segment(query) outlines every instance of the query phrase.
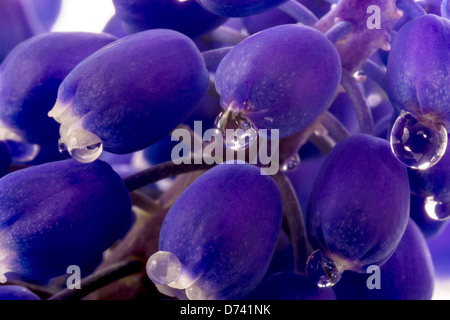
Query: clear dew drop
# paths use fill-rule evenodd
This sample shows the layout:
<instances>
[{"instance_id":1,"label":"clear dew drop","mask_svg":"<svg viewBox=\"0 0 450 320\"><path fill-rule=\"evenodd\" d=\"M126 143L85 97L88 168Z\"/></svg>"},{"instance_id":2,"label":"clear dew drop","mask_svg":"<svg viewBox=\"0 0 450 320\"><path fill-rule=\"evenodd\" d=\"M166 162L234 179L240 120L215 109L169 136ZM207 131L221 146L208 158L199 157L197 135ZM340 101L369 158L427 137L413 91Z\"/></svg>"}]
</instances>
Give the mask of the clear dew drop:
<instances>
[{"instance_id":1,"label":"clear dew drop","mask_svg":"<svg viewBox=\"0 0 450 320\"><path fill-rule=\"evenodd\" d=\"M297 170L301 163L300 155L297 153L293 156L292 156L283 163L281 169L285 172L292 172L296 170Z\"/></svg>"},{"instance_id":2,"label":"clear dew drop","mask_svg":"<svg viewBox=\"0 0 450 320\"><path fill-rule=\"evenodd\" d=\"M61 154L62 155L66 158L71 158L71 156L69 152L68 151L67 145L60 139L59 138L58 145L58 149Z\"/></svg>"},{"instance_id":3,"label":"clear dew drop","mask_svg":"<svg viewBox=\"0 0 450 320\"><path fill-rule=\"evenodd\" d=\"M176 255L170 252L166 251L158 251L151 256L148 260L146 266L146 270L147 274L151 280L155 283L164 285L169 284L177 280L180 275L181 271L181 263Z\"/></svg>"},{"instance_id":4,"label":"clear dew drop","mask_svg":"<svg viewBox=\"0 0 450 320\"><path fill-rule=\"evenodd\" d=\"M390 138L391 148L395 156L406 166L413 169L425 170L438 163L445 153L447 146L447 131L441 124L438 129L432 128L423 124L414 117L408 112L402 111L396 121L392 129Z\"/></svg>"},{"instance_id":5,"label":"clear dew drop","mask_svg":"<svg viewBox=\"0 0 450 320\"><path fill-rule=\"evenodd\" d=\"M324 255L320 250L316 250L308 258L306 267L307 271L307 276L320 287L322 288L334 286L341 279L342 273L338 269L334 262L329 258Z\"/></svg>"},{"instance_id":6,"label":"clear dew drop","mask_svg":"<svg viewBox=\"0 0 450 320\"><path fill-rule=\"evenodd\" d=\"M425 199L425 210L429 218L436 221L442 221L449 220L450 218L450 204L448 203L443 203L435 200L433 196L430 196Z\"/></svg>"},{"instance_id":7,"label":"clear dew drop","mask_svg":"<svg viewBox=\"0 0 450 320\"><path fill-rule=\"evenodd\" d=\"M103 144L101 142L87 146L83 148L79 148L69 149L69 153L71 154L72 158L78 161L83 163L87 163L92 162L99 158L103 150Z\"/></svg>"},{"instance_id":8,"label":"clear dew drop","mask_svg":"<svg viewBox=\"0 0 450 320\"><path fill-rule=\"evenodd\" d=\"M186 295L189 300L207 300L207 297L204 292L201 288L195 285L192 285L185 290Z\"/></svg>"},{"instance_id":9,"label":"clear dew drop","mask_svg":"<svg viewBox=\"0 0 450 320\"><path fill-rule=\"evenodd\" d=\"M362 83L366 81L367 80L367 76L365 72L362 70L357 70L353 75L353 76L358 82Z\"/></svg>"},{"instance_id":10,"label":"clear dew drop","mask_svg":"<svg viewBox=\"0 0 450 320\"><path fill-rule=\"evenodd\" d=\"M84 130L79 129L73 131L64 139L61 138L58 145L60 153L67 157L70 157L77 161L84 163L89 163L94 161L99 158L103 151L103 144L99 137L94 134Z\"/></svg>"},{"instance_id":11,"label":"clear dew drop","mask_svg":"<svg viewBox=\"0 0 450 320\"><path fill-rule=\"evenodd\" d=\"M246 149L257 139L258 131L252 122L246 118L242 112L236 111L230 108L220 113L216 119L215 125L222 135L225 147L237 151Z\"/></svg>"}]
</instances>

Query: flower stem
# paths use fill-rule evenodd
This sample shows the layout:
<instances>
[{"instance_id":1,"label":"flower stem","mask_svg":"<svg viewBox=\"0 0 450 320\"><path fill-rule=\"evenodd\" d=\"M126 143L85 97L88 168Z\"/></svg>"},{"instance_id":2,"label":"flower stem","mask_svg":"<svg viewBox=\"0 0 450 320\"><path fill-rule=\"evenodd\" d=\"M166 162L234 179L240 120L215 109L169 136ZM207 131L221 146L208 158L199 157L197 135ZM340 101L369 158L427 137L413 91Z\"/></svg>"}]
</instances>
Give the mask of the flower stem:
<instances>
[{"instance_id":1,"label":"flower stem","mask_svg":"<svg viewBox=\"0 0 450 320\"><path fill-rule=\"evenodd\" d=\"M342 78L341 83L348 95L351 100L357 116L360 127L362 133L373 135L375 134L375 127L374 122L370 108L364 95L356 80L347 70L343 69L342 74Z\"/></svg>"},{"instance_id":2,"label":"flower stem","mask_svg":"<svg viewBox=\"0 0 450 320\"><path fill-rule=\"evenodd\" d=\"M220 42L233 46L239 43L248 37L247 36L241 32L230 27L225 26L221 26L206 35L208 37L213 41Z\"/></svg>"},{"instance_id":3,"label":"flower stem","mask_svg":"<svg viewBox=\"0 0 450 320\"><path fill-rule=\"evenodd\" d=\"M277 7L278 8L292 17L299 22L300 22L305 25L311 26L315 24L318 20L318 19L310 10L300 3L296 1L292 0L290 0Z\"/></svg>"},{"instance_id":4,"label":"flower stem","mask_svg":"<svg viewBox=\"0 0 450 320\"><path fill-rule=\"evenodd\" d=\"M412 0L397 0L396 4L397 8L398 8L404 12L412 18L416 18L426 14L426 12L419 4Z\"/></svg>"},{"instance_id":5,"label":"flower stem","mask_svg":"<svg viewBox=\"0 0 450 320\"><path fill-rule=\"evenodd\" d=\"M174 164L171 160L154 166L126 177L123 180L128 191L131 192L145 186L159 181L167 178L186 173L196 171L207 170L215 166L215 163L211 164L207 164L203 163L199 164L192 163L192 161L189 163Z\"/></svg>"},{"instance_id":6,"label":"flower stem","mask_svg":"<svg viewBox=\"0 0 450 320\"><path fill-rule=\"evenodd\" d=\"M206 51L202 52L202 55L204 59L206 66L207 70L215 70L221 61L225 56L233 47L234 46L230 46L228 47L220 48Z\"/></svg>"},{"instance_id":7,"label":"flower stem","mask_svg":"<svg viewBox=\"0 0 450 320\"><path fill-rule=\"evenodd\" d=\"M290 236L293 249L295 272L305 274L306 270L306 261L312 251L312 249L307 239L306 230L302 211L294 189L289 179L283 171L279 171L276 175L272 176L278 185L282 195L283 207L283 214L286 218L289 229Z\"/></svg>"},{"instance_id":8,"label":"flower stem","mask_svg":"<svg viewBox=\"0 0 450 320\"><path fill-rule=\"evenodd\" d=\"M367 75L370 78L385 92L387 93L386 76L386 70L384 69L373 61L369 59L362 65L362 69Z\"/></svg>"},{"instance_id":9,"label":"flower stem","mask_svg":"<svg viewBox=\"0 0 450 320\"><path fill-rule=\"evenodd\" d=\"M341 21L335 25L325 33L325 35L329 40L331 42L334 44L338 42L339 40L343 38L349 34L353 31L353 27L352 24L346 21Z\"/></svg>"}]
</instances>

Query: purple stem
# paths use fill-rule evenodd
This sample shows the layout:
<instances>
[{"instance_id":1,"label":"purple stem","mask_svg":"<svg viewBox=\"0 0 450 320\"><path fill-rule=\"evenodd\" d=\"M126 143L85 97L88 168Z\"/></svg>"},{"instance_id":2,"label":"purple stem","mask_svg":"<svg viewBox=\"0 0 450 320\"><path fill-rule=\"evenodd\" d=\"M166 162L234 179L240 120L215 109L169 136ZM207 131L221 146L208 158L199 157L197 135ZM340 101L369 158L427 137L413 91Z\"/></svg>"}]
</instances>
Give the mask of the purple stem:
<instances>
[{"instance_id":1,"label":"purple stem","mask_svg":"<svg viewBox=\"0 0 450 320\"><path fill-rule=\"evenodd\" d=\"M294 258L294 270L299 273L305 274L306 270L306 261L312 251L312 249L307 239L306 230L304 222L303 215L299 202L294 189L288 177L280 170L273 178L277 183L281 192L283 200L283 214L286 218L289 229Z\"/></svg>"},{"instance_id":2,"label":"purple stem","mask_svg":"<svg viewBox=\"0 0 450 320\"><path fill-rule=\"evenodd\" d=\"M343 69L341 83L348 95L352 103L355 110L362 133L373 135L375 134L375 127L374 122L370 108L364 95L361 89L358 84L357 80L347 70Z\"/></svg>"},{"instance_id":3,"label":"purple stem","mask_svg":"<svg viewBox=\"0 0 450 320\"><path fill-rule=\"evenodd\" d=\"M325 33L325 35L329 40L331 42L334 44L338 42L339 40L343 38L349 34L353 31L353 27L351 23L346 21L341 21L335 25Z\"/></svg>"},{"instance_id":4,"label":"purple stem","mask_svg":"<svg viewBox=\"0 0 450 320\"><path fill-rule=\"evenodd\" d=\"M397 0L396 5L397 7L408 15L412 18L416 18L421 16L427 14L426 12L419 4L412 0Z\"/></svg>"},{"instance_id":5,"label":"purple stem","mask_svg":"<svg viewBox=\"0 0 450 320\"><path fill-rule=\"evenodd\" d=\"M202 55L204 59L207 69L210 70L216 69L222 60L228 53L233 47L234 46L230 46L228 47L220 48L206 51L202 52Z\"/></svg>"},{"instance_id":6,"label":"purple stem","mask_svg":"<svg viewBox=\"0 0 450 320\"><path fill-rule=\"evenodd\" d=\"M230 27L225 26L221 26L216 29L212 31L208 34L206 35L208 36L214 41L225 43L229 45L235 45L247 38L247 35L246 35L241 32Z\"/></svg>"},{"instance_id":7,"label":"purple stem","mask_svg":"<svg viewBox=\"0 0 450 320\"><path fill-rule=\"evenodd\" d=\"M191 161L191 164L187 164L183 163L179 164L174 164L171 160L163 163L153 166L145 170L136 173L126 177L123 180L129 192L131 192L136 190L147 185L157 182L166 178L172 177L181 174L197 171L207 170L211 168L217 164L214 163L210 165L204 163L200 164L196 164Z\"/></svg>"},{"instance_id":8,"label":"purple stem","mask_svg":"<svg viewBox=\"0 0 450 320\"><path fill-rule=\"evenodd\" d=\"M448 19L450 18L448 11L449 7L449 0L443 0L441 4L441 16Z\"/></svg>"},{"instance_id":9,"label":"purple stem","mask_svg":"<svg viewBox=\"0 0 450 320\"><path fill-rule=\"evenodd\" d=\"M372 79L377 85L387 93L386 78L386 70L376 63L369 59L362 65L362 69L366 75Z\"/></svg>"},{"instance_id":10,"label":"purple stem","mask_svg":"<svg viewBox=\"0 0 450 320\"><path fill-rule=\"evenodd\" d=\"M318 20L318 18L307 8L300 3L296 1L292 0L290 0L277 7L281 10L292 17L299 22L300 22L305 25L311 26L315 24Z\"/></svg>"}]
</instances>

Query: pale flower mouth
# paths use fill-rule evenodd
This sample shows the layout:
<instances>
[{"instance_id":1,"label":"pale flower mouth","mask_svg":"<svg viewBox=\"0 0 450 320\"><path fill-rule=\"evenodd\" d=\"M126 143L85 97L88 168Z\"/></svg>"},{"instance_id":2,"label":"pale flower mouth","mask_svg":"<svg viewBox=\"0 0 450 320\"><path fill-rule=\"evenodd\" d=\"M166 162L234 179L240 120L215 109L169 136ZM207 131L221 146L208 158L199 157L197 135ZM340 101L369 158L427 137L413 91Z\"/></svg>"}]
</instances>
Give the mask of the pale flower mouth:
<instances>
[{"instance_id":1,"label":"pale flower mouth","mask_svg":"<svg viewBox=\"0 0 450 320\"><path fill-rule=\"evenodd\" d=\"M88 163L96 160L101 154L103 150L103 142L98 136L82 128L83 120L84 116L80 118L72 114L71 103L63 104L58 101L53 108L48 114L49 116L54 118L60 125L60 130L59 149L62 154L68 153L73 159L83 163Z\"/></svg>"},{"instance_id":2,"label":"pale flower mouth","mask_svg":"<svg viewBox=\"0 0 450 320\"><path fill-rule=\"evenodd\" d=\"M8 281L6 274L10 272L13 272L18 271L13 269L13 264L14 262L17 258L17 254L6 249L5 250L3 246L1 247L0 248L0 284L5 283ZM5 240L0 240L1 241L3 242Z\"/></svg>"}]
</instances>

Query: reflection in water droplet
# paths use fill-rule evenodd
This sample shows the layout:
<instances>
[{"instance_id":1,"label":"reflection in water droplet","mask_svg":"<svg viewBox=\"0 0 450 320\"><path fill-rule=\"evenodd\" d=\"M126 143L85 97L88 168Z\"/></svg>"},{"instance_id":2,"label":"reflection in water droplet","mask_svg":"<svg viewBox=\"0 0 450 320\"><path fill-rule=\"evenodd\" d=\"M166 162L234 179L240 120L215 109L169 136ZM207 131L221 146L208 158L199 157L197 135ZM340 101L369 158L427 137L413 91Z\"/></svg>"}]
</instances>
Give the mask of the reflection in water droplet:
<instances>
[{"instance_id":1,"label":"reflection in water droplet","mask_svg":"<svg viewBox=\"0 0 450 320\"><path fill-rule=\"evenodd\" d=\"M357 70L353 75L353 76L357 81L362 83L366 81L367 80L367 76L365 72L362 70Z\"/></svg>"},{"instance_id":2,"label":"reflection in water droplet","mask_svg":"<svg viewBox=\"0 0 450 320\"><path fill-rule=\"evenodd\" d=\"M285 172L291 172L297 170L301 163L300 155L297 153L293 156L292 156L283 163L281 169Z\"/></svg>"},{"instance_id":3,"label":"reflection in water droplet","mask_svg":"<svg viewBox=\"0 0 450 320\"><path fill-rule=\"evenodd\" d=\"M421 123L408 112L402 111L393 126L391 133L390 141L392 150L395 156L406 166L414 169L425 170L438 163L445 153L447 146L447 131L441 124L438 129L431 128Z\"/></svg>"},{"instance_id":4,"label":"reflection in water droplet","mask_svg":"<svg viewBox=\"0 0 450 320\"><path fill-rule=\"evenodd\" d=\"M147 274L152 281L158 284L168 284L176 281L179 276L181 272L181 264L177 256L170 252L166 251L158 251L151 256L148 260L146 266L146 270Z\"/></svg>"},{"instance_id":5,"label":"reflection in water droplet","mask_svg":"<svg viewBox=\"0 0 450 320\"><path fill-rule=\"evenodd\" d=\"M338 269L334 262L329 258L324 255L320 250L316 250L308 258L306 267L307 271L307 276L313 281L321 288L326 287L330 287L336 284L341 279L342 273Z\"/></svg>"},{"instance_id":6,"label":"reflection in water droplet","mask_svg":"<svg viewBox=\"0 0 450 320\"><path fill-rule=\"evenodd\" d=\"M71 158L71 156L69 152L68 151L66 144L60 139L59 138L58 145L58 149L61 154L62 155L66 158Z\"/></svg>"},{"instance_id":7,"label":"reflection in water droplet","mask_svg":"<svg viewBox=\"0 0 450 320\"><path fill-rule=\"evenodd\" d=\"M450 204L448 203L444 203L436 201L433 196L432 196L425 198L425 210L428 216L429 217L433 220L438 221L444 221L450 219Z\"/></svg>"},{"instance_id":8,"label":"reflection in water droplet","mask_svg":"<svg viewBox=\"0 0 450 320\"><path fill-rule=\"evenodd\" d=\"M70 132L65 141L61 137L59 144L59 148L60 152L64 155L67 151L73 159L83 163L87 163L95 161L101 154L103 150L103 144L99 137L92 133L81 129L78 129Z\"/></svg>"},{"instance_id":9,"label":"reflection in water droplet","mask_svg":"<svg viewBox=\"0 0 450 320\"><path fill-rule=\"evenodd\" d=\"M95 161L101 154L103 150L103 144L101 142L88 146L84 148L78 148L70 149L69 152L71 154L72 158L80 162L87 163Z\"/></svg>"},{"instance_id":10,"label":"reflection in water droplet","mask_svg":"<svg viewBox=\"0 0 450 320\"><path fill-rule=\"evenodd\" d=\"M220 113L216 119L215 124L216 128L219 129L223 137L224 144L227 148L238 151L239 150L243 150L247 148L256 140L258 135L258 131L251 121L246 118L242 112L236 111L230 108Z\"/></svg>"}]
</instances>

